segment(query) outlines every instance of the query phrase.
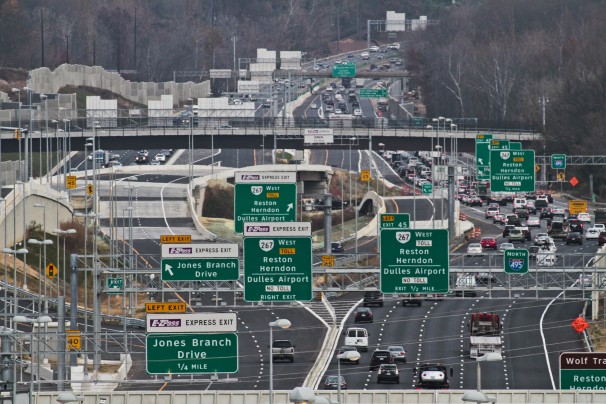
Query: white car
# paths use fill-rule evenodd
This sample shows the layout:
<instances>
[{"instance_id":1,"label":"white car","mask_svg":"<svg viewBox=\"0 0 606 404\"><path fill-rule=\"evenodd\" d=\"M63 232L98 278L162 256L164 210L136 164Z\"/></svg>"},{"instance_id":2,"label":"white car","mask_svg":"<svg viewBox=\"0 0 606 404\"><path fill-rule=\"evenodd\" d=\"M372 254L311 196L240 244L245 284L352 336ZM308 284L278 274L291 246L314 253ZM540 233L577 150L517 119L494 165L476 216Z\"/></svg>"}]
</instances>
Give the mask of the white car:
<instances>
[{"instance_id":1,"label":"white car","mask_svg":"<svg viewBox=\"0 0 606 404\"><path fill-rule=\"evenodd\" d=\"M538 246L544 245L549 243L550 238L547 233L537 233L535 236L534 240L534 244Z\"/></svg>"},{"instance_id":2,"label":"white car","mask_svg":"<svg viewBox=\"0 0 606 404\"><path fill-rule=\"evenodd\" d=\"M356 116L361 117L362 115L362 110L358 108L355 108L353 112L353 116Z\"/></svg>"},{"instance_id":3,"label":"white car","mask_svg":"<svg viewBox=\"0 0 606 404\"><path fill-rule=\"evenodd\" d=\"M153 166L161 165L161 162L159 160L153 159L150 161L150 165L155 165Z\"/></svg>"},{"instance_id":4,"label":"white car","mask_svg":"<svg viewBox=\"0 0 606 404\"><path fill-rule=\"evenodd\" d=\"M470 243L467 249L467 255L470 256L480 255L483 253L483 249L480 243Z\"/></svg>"},{"instance_id":5,"label":"white car","mask_svg":"<svg viewBox=\"0 0 606 404\"><path fill-rule=\"evenodd\" d=\"M577 214L577 219L581 222L585 223L589 223L591 222L591 218L589 214L585 212L584 212Z\"/></svg>"},{"instance_id":6,"label":"white car","mask_svg":"<svg viewBox=\"0 0 606 404\"><path fill-rule=\"evenodd\" d=\"M341 114L343 113L341 109L340 108L336 108L334 111L335 114Z\"/></svg>"},{"instance_id":7,"label":"white car","mask_svg":"<svg viewBox=\"0 0 606 404\"><path fill-rule=\"evenodd\" d=\"M527 226L529 227L533 227L540 228L540 219L536 217L529 217L526 222Z\"/></svg>"},{"instance_id":8,"label":"white car","mask_svg":"<svg viewBox=\"0 0 606 404\"><path fill-rule=\"evenodd\" d=\"M162 153L159 153L155 155L154 160L156 160L160 162L165 162L166 160L166 155Z\"/></svg>"},{"instance_id":9,"label":"white car","mask_svg":"<svg viewBox=\"0 0 606 404\"><path fill-rule=\"evenodd\" d=\"M504 254L504 251L507 250L511 249L515 249L515 247L512 243L508 243L507 242L500 244L498 251L499 254Z\"/></svg>"},{"instance_id":10,"label":"white car","mask_svg":"<svg viewBox=\"0 0 606 404\"><path fill-rule=\"evenodd\" d=\"M587 230L585 234L585 237L587 240L592 239L598 239L601 231L600 229L592 227Z\"/></svg>"},{"instance_id":11,"label":"white car","mask_svg":"<svg viewBox=\"0 0 606 404\"><path fill-rule=\"evenodd\" d=\"M368 60L369 58L369 53L367 52L362 52L361 55L362 60Z\"/></svg>"},{"instance_id":12,"label":"white car","mask_svg":"<svg viewBox=\"0 0 606 404\"><path fill-rule=\"evenodd\" d=\"M606 231L606 226L604 224L600 223L596 223L591 227L597 229L601 231Z\"/></svg>"},{"instance_id":13,"label":"white car","mask_svg":"<svg viewBox=\"0 0 606 404\"><path fill-rule=\"evenodd\" d=\"M370 52L378 52L380 48L379 47L379 46L374 45L376 46L371 46L369 49Z\"/></svg>"},{"instance_id":14,"label":"white car","mask_svg":"<svg viewBox=\"0 0 606 404\"><path fill-rule=\"evenodd\" d=\"M310 106L311 109L317 109L318 107L317 103L312 103Z\"/></svg>"},{"instance_id":15,"label":"white car","mask_svg":"<svg viewBox=\"0 0 606 404\"><path fill-rule=\"evenodd\" d=\"M387 45L388 50L389 49L393 49L398 50L400 49L400 44L398 43L391 43L393 44Z\"/></svg>"},{"instance_id":16,"label":"white car","mask_svg":"<svg viewBox=\"0 0 606 404\"><path fill-rule=\"evenodd\" d=\"M334 107L332 105L328 104L325 107L325 108L327 112L331 112L334 111Z\"/></svg>"}]
</instances>

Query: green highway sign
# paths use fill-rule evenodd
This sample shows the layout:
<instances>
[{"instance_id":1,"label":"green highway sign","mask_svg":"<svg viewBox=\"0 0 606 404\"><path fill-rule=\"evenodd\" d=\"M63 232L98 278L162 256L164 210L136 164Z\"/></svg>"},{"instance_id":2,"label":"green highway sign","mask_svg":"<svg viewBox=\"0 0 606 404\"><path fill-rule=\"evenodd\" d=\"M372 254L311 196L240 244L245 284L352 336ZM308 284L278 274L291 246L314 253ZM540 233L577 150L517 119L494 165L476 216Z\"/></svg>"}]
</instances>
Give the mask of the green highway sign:
<instances>
[{"instance_id":1,"label":"green highway sign","mask_svg":"<svg viewBox=\"0 0 606 404\"><path fill-rule=\"evenodd\" d=\"M233 243L222 243L188 244L162 244L161 277L162 281L212 281L235 280L239 280L239 268L238 245Z\"/></svg>"},{"instance_id":2,"label":"green highway sign","mask_svg":"<svg viewBox=\"0 0 606 404\"><path fill-rule=\"evenodd\" d=\"M566 155L564 154L552 154L551 157L551 168L554 169L565 169L566 167Z\"/></svg>"},{"instance_id":3,"label":"green highway sign","mask_svg":"<svg viewBox=\"0 0 606 404\"><path fill-rule=\"evenodd\" d=\"M490 145L489 141L483 142L476 141L475 145L476 153L476 178L479 180L489 179L490 175Z\"/></svg>"},{"instance_id":4,"label":"green highway sign","mask_svg":"<svg viewBox=\"0 0 606 404\"><path fill-rule=\"evenodd\" d=\"M431 183L423 183L422 186L422 193L425 194L431 194L432 192L433 187Z\"/></svg>"},{"instance_id":5,"label":"green highway sign","mask_svg":"<svg viewBox=\"0 0 606 404\"><path fill-rule=\"evenodd\" d=\"M343 64L334 65L332 69L332 77L337 78L351 78L355 77L356 73L356 68L355 64L351 63Z\"/></svg>"},{"instance_id":6,"label":"green highway sign","mask_svg":"<svg viewBox=\"0 0 606 404\"><path fill-rule=\"evenodd\" d=\"M492 150L498 150L509 149L510 147L510 141L508 140L491 140L489 149Z\"/></svg>"},{"instance_id":7,"label":"green highway sign","mask_svg":"<svg viewBox=\"0 0 606 404\"><path fill-rule=\"evenodd\" d=\"M511 274L523 274L528 273L529 261L529 254L527 249L509 249L504 251L504 272Z\"/></svg>"},{"instance_id":8,"label":"green highway sign","mask_svg":"<svg viewBox=\"0 0 606 404\"><path fill-rule=\"evenodd\" d=\"M359 90L359 94L360 98L386 98L387 96L387 89L385 88L373 89L363 88Z\"/></svg>"},{"instance_id":9,"label":"green highway sign","mask_svg":"<svg viewBox=\"0 0 606 404\"><path fill-rule=\"evenodd\" d=\"M107 288L106 292L109 294L116 294L123 293L124 285L123 281L125 280L121 277L111 277L111 276L107 278Z\"/></svg>"},{"instance_id":10,"label":"green highway sign","mask_svg":"<svg viewBox=\"0 0 606 404\"><path fill-rule=\"evenodd\" d=\"M236 233L243 233L243 222L287 222L296 220L296 203L297 197L296 172L235 172L234 219Z\"/></svg>"},{"instance_id":11,"label":"green highway sign","mask_svg":"<svg viewBox=\"0 0 606 404\"><path fill-rule=\"evenodd\" d=\"M492 138L493 135L491 134L476 134L476 142L488 142L493 139Z\"/></svg>"},{"instance_id":12,"label":"green highway sign","mask_svg":"<svg viewBox=\"0 0 606 404\"><path fill-rule=\"evenodd\" d=\"M565 352L560 354L560 390L606 390L606 353L602 352Z\"/></svg>"},{"instance_id":13,"label":"green highway sign","mask_svg":"<svg viewBox=\"0 0 606 404\"><path fill-rule=\"evenodd\" d=\"M172 333L160 334L146 334L146 369L149 374L193 374L216 373L234 373L238 371L238 335L234 333L214 333L210 334L196 333L178 334Z\"/></svg>"},{"instance_id":14,"label":"green highway sign","mask_svg":"<svg viewBox=\"0 0 606 404\"><path fill-rule=\"evenodd\" d=\"M410 215L407 213L386 213L380 215L380 228L403 228L407 229L410 228Z\"/></svg>"},{"instance_id":15,"label":"green highway sign","mask_svg":"<svg viewBox=\"0 0 606 404\"><path fill-rule=\"evenodd\" d=\"M522 150L522 143L520 142L510 142L509 148L512 150Z\"/></svg>"},{"instance_id":16,"label":"green highway sign","mask_svg":"<svg viewBox=\"0 0 606 404\"><path fill-rule=\"evenodd\" d=\"M490 180L492 192L533 192L535 189L534 150L491 150L491 155L490 159L491 165L491 170Z\"/></svg>"},{"instance_id":17,"label":"green highway sign","mask_svg":"<svg viewBox=\"0 0 606 404\"><path fill-rule=\"evenodd\" d=\"M214 281L235 280L239 280L239 258L226 258L204 259L200 258L198 259L162 259L161 263L162 267L161 277L162 281Z\"/></svg>"},{"instance_id":18,"label":"green highway sign","mask_svg":"<svg viewBox=\"0 0 606 404\"><path fill-rule=\"evenodd\" d=\"M244 224L243 256L244 262L244 301L308 301L312 299L312 255L311 222L257 223L248 223Z\"/></svg>"},{"instance_id":19,"label":"green highway sign","mask_svg":"<svg viewBox=\"0 0 606 404\"><path fill-rule=\"evenodd\" d=\"M404 230L382 228L380 232L380 266L381 292L386 293L449 293L449 269L448 230L444 229Z\"/></svg>"}]
</instances>

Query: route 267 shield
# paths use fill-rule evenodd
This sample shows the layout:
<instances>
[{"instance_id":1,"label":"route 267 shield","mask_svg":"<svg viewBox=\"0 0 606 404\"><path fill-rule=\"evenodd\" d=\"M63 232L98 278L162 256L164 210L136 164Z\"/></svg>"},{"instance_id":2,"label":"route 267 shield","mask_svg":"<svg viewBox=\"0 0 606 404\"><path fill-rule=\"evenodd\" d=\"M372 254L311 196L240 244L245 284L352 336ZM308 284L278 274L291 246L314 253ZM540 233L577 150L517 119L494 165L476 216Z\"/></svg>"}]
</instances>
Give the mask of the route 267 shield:
<instances>
[{"instance_id":1,"label":"route 267 shield","mask_svg":"<svg viewBox=\"0 0 606 404\"><path fill-rule=\"evenodd\" d=\"M519 271L523 269L524 265L524 260L520 258L510 258L508 262L509 268L513 271Z\"/></svg>"}]
</instances>

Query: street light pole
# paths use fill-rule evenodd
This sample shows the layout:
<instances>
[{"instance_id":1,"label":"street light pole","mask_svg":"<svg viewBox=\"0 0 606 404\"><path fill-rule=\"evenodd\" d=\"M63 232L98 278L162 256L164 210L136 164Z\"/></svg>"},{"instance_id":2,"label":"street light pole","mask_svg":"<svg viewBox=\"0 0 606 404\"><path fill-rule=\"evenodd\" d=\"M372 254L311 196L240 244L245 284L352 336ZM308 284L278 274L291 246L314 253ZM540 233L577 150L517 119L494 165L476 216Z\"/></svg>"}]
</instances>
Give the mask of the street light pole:
<instances>
[{"instance_id":1,"label":"street light pole","mask_svg":"<svg viewBox=\"0 0 606 404\"><path fill-rule=\"evenodd\" d=\"M269 323L269 374L269 404L273 404L273 328L275 327L285 329L291 327L291 322L286 319L276 319L278 320Z\"/></svg>"},{"instance_id":2,"label":"street light pole","mask_svg":"<svg viewBox=\"0 0 606 404\"><path fill-rule=\"evenodd\" d=\"M346 351L341 354L337 355L338 374L337 379L338 386L337 399L337 403L341 404L341 369L340 365L341 359L346 359L352 361L358 361L362 355L357 351Z\"/></svg>"},{"instance_id":3,"label":"street light pole","mask_svg":"<svg viewBox=\"0 0 606 404\"><path fill-rule=\"evenodd\" d=\"M21 120L21 103L20 98L21 90L17 88L12 88L11 91L18 94L18 110L17 114L18 122L18 127L17 131L18 135L18 139L19 169L19 179L24 180L22 164L21 137L22 137Z\"/></svg>"}]
</instances>

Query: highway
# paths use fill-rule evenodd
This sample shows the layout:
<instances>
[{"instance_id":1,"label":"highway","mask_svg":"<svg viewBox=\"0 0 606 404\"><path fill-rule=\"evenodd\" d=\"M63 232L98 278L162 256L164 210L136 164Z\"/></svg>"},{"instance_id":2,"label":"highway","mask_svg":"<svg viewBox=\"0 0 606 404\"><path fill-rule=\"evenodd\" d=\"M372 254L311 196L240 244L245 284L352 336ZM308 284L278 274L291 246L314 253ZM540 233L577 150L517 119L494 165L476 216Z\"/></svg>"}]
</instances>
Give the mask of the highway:
<instances>
[{"instance_id":1,"label":"highway","mask_svg":"<svg viewBox=\"0 0 606 404\"><path fill-rule=\"evenodd\" d=\"M425 301L421 307L402 307L400 299L386 298L384 307L374 308L374 322L363 326L369 330L371 350L363 354L359 365L343 364L341 369L352 389L414 388L415 379L412 368L424 362L440 362L454 369L451 388L476 388L476 362L469 359L467 321L473 311L497 311L503 320L504 361L483 364L483 388L534 388L552 388L540 330L541 317L554 380L557 386L557 359L560 352L582 350L582 343L569 323L581 312L580 296L568 295L566 301L556 301L549 306L548 296L555 297L557 292L541 292L541 300L530 299L524 293L511 297L504 292L492 292L492 300L483 293L477 297L454 299L448 297L441 301ZM240 370L234 375L219 375L219 380L211 381L207 375L193 377L200 389L268 389L268 323L278 318L289 318L293 323L292 329L276 331L273 338L293 339L297 346L295 363L276 363L274 369L275 389L290 389L302 383L318 355L326 328L315 316L301 306L281 305L259 306L241 301L231 293L222 293L218 295L228 306L228 310L237 310L239 319ZM129 174L124 168L116 177L118 217L123 217L132 191L133 221L133 248L142 257L148 257L140 264L157 268L158 240L161 234L191 234L196 239L196 232L187 211L185 193L187 175L137 174L136 181L125 181ZM413 220L429 221L447 216L438 200L414 192L413 187L401 180L384 160L372 152L372 169L391 183L402 188L403 196L386 198L387 212L408 212ZM400 365L400 385L376 384L376 372L368 369L369 358L375 346L385 348L390 345L403 345L407 351L408 363ZM326 149L311 150L308 162L347 169L357 172L370 167L368 150ZM262 163L263 149L249 150L217 149L214 156L215 164L223 166L242 166ZM483 218L484 209L463 207L462 211L481 229L483 236L500 235L502 228ZM133 381L151 379L145 371L144 346L135 346L133 350L134 364L128 378ZM482 257L464 257L467 244L462 244L451 257L452 265L483 266L488 265L488 253ZM360 301L361 294L350 293L328 299L343 315ZM165 390L189 389L191 376L175 376L167 382L161 377L156 386ZM205 305L194 310L223 310L211 290L196 296ZM558 255L579 252L592 253L596 251L595 243L586 243L582 246L565 246L558 242ZM376 239L372 236L358 240L360 252L376 252ZM196 164L208 164L209 151L201 150L195 157ZM176 298L168 289L154 297L160 300ZM119 152L123 164L134 158L132 153ZM336 363L334 357L325 375L336 374ZM189 157L183 152L173 163L187 163ZM107 230L109 219L102 216L99 223ZM354 243L345 243L346 253L353 252ZM119 389L132 389L131 383L123 383ZM505 277L499 275L497 285L507 282ZM265 157L268 163L272 153L266 148ZM347 317L344 328L353 324L353 320ZM108 197L102 197L102 207L110 201ZM503 265L498 260L490 259L494 266ZM583 265L585 259L576 259L577 265ZM104 185L109 177L102 177L100 182ZM344 344L342 337L337 346Z\"/></svg>"}]
</instances>

